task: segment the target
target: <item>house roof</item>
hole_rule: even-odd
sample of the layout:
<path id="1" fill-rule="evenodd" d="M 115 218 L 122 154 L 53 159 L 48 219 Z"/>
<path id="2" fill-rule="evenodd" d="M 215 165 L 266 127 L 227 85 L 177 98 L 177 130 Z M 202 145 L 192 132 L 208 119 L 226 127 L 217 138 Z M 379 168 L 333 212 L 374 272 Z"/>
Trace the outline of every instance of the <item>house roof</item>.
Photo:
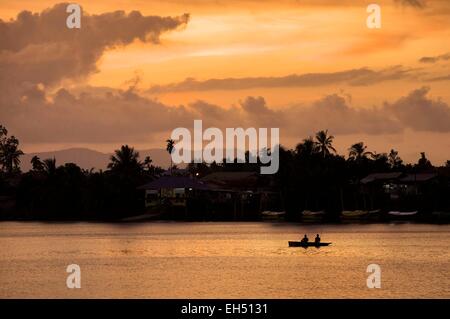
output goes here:
<path id="1" fill-rule="evenodd" d="M 255 188 L 258 183 L 258 174 L 255 172 L 247 172 L 217 172 L 206 175 L 201 180 L 206 183 L 212 188 L 231 189 L 242 189 Z"/>
<path id="2" fill-rule="evenodd" d="M 203 189 L 207 189 L 209 188 L 207 184 L 199 180 L 184 176 L 163 176 L 151 182 L 141 186 L 137 189 L 150 190 L 158 190 L 164 188 L 182 188 Z"/>
<path id="3" fill-rule="evenodd" d="M 418 173 L 416 174 L 408 174 L 404 177 L 399 179 L 400 182 L 406 182 L 404 183 L 411 182 L 423 182 L 428 181 L 432 179 L 438 175 L 434 173 Z"/>
<path id="4" fill-rule="evenodd" d="M 400 183 L 419 182 L 423 182 L 428 181 L 436 177 L 438 175 L 435 173 L 426 173 L 406 174 L 406 175 L 399 172 L 392 172 L 390 173 L 378 173 L 370 174 L 361 180 L 361 183 L 365 184 L 370 183 L 376 181 L 382 181 L 395 180 Z"/>
<path id="5" fill-rule="evenodd" d="M 361 178 L 361 183 L 365 184 L 370 183 L 376 181 L 383 181 L 388 180 L 395 179 L 399 178 L 402 174 L 401 172 L 391 172 L 389 173 L 374 173 L 370 174 L 362 179 Z"/>
<path id="6" fill-rule="evenodd" d="M 162 175 L 165 176 L 187 176 L 189 175 L 189 171 L 187 169 L 183 168 L 173 168 L 172 170 L 168 169 L 164 171 Z"/>
<path id="7" fill-rule="evenodd" d="M 257 179 L 257 173 L 255 172 L 248 172 L 245 171 L 241 172 L 218 172 L 212 173 L 207 175 L 202 178 L 202 181 L 209 182 L 221 181 L 228 182 L 233 182 L 242 180 L 253 179 Z"/>

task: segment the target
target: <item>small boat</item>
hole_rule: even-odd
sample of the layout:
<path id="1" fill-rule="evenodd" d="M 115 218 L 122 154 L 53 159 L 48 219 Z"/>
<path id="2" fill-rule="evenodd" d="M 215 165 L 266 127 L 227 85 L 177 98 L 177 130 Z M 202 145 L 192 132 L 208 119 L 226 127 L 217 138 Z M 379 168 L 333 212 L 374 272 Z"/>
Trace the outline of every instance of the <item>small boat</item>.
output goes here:
<path id="1" fill-rule="evenodd" d="M 307 222 L 318 222 L 322 221 L 325 217 L 325 212 L 323 211 L 315 211 L 305 210 L 301 212 L 301 217 L 302 221 Z"/>
<path id="2" fill-rule="evenodd" d="M 406 212 L 396 211 L 392 211 L 388 212 L 389 215 L 396 216 L 413 216 L 417 214 L 419 212 L 417 211 L 410 211 Z"/>
<path id="3" fill-rule="evenodd" d="M 302 216 L 305 217 L 319 217 L 325 215 L 325 212 L 323 211 L 315 211 L 305 210 L 303 211 L 302 212 Z"/>
<path id="4" fill-rule="evenodd" d="M 347 218 L 360 218 L 365 216 L 368 215 L 369 212 L 367 211 L 359 210 L 356 210 L 352 211 L 342 211 L 342 217 Z"/>
<path id="5" fill-rule="evenodd" d="M 381 209 L 376 209 L 372 210 L 369 210 L 366 216 L 365 215 L 365 219 L 372 220 L 376 220 L 380 218 L 381 214 Z"/>
<path id="6" fill-rule="evenodd" d="M 316 247 L 327 246 L 331 245 L 331 242 L 322 242 L 317 244 L 314 242 L 310 242 L 304 243 L 300 241 L 288 241 L 289 247 L 301 247 L 305 248 L 310 247 Z"/>
<path id="7" fill-rule="evenodd" d="M 261 213 L 261 217 L 264 219 L 280 219 L 284 217 L 285 216 L 285 212 L 283 211 L 264 211 Z"/>
<path id="8" fill-rule="evenodd" d="M 375 220 L 379 218 L 381 210 L 377 209 L 375 210 L 363 210 L 343 211 L 341 213 L 341 220 L 346 222 L 349 221 L 349 222 L 358 221 Z"/>

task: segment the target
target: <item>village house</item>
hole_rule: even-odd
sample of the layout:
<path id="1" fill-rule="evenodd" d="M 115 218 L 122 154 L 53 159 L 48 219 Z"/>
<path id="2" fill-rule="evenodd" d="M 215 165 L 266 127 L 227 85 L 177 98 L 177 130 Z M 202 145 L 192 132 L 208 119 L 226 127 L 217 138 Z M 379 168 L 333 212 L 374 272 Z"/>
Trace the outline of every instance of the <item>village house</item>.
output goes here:
<path id="1" fill-rule="evenodd" d="M 145 191 L 145 205 L 148 210 L 165 210 L 167 215 L 195 219 L 258 219 L 262 210 L 273 204 L 274 199 L 279 194 L 271 191 L 271 177 L 261 175 L 257 172 L 215 172 L 200 178 L 189 176 L 163 176 L 138 188 Z"/>
<path id="2" fill-rule="evenodd" d="M 389 173 L 372 173 L 360 180 L 361 185 L 360 190 L 364 200 L 365 205 L 367 209 L 402 209 L 407 210 L 411 207 L 420 207 L 424 209 L 431 209 L 424 206 L 431 195 L 428 190 L 432 184 L 436 181 L 437 174 L 428 172 L 412 173 L 391 172 Z"/>

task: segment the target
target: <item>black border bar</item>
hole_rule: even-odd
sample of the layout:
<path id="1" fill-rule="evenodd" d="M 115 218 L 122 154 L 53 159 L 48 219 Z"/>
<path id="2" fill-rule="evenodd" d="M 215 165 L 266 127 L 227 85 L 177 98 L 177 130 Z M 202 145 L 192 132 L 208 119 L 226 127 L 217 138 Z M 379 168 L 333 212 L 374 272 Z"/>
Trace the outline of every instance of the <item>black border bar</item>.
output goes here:
<path id="1" fill-rule="evenodd" d="M 54 316 L 61 319 L 68 314 L 72 317 L 84 318 L 95 313 L 102 317 L 113 315 L 127 318 L 137 316 L 144 318 L 225 318 L 229 319 L 240 318 L 310 318 L 325 317 L 333 319 L 337 316 L 345 318 L 351 317 L 362 318 L 377 316 L 384 318 L 394 311 L 404 317 L 408 315 L 429 317 L 431 313 L 446 313 L 450 305 L 450 299 L 305 299 L 298 300 L 286 299 L 154 299 L 150 300 L 132 299 L 59 299 L 54 300 L 46 299 L 28 299 L 20 300 L 5 299 L 0 301 L 0 307 L 3 313 L 9 313 L 20 316 L 24 312 L 36 315 Z M 214 306 L 214 314 L 209 313 L 210 308 Z M 182 313 L 189 308 L 189 313 Z"/>

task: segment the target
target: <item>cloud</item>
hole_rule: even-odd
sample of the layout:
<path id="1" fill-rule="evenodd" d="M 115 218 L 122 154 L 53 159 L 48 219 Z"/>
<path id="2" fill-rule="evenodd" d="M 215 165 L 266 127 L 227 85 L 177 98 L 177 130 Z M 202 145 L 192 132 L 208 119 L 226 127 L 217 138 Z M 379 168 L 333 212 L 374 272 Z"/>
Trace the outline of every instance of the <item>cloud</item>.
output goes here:
<path id="1" fill-rule="evenodd" d="M 112 143 L 124 141 L 150 141 L 153 134 L 167 131 L 174 123 L 185 126 L 191 124 L 192 113 L 182 106 L 176 107 L 168 106 L 154 100 L 143 98 L 131 90 L 114 90 L 95 93 L 93 89 L 88 92 L 83 92 L 77 95 L 66 89 L 61 89 L 55 93 L 45 98 L 31 90 L 31 95 L 24 96 L 21 101 L 0 110 L 0 115 L 3 123 L 27 143 L 57 143 L 62 142 L 75 143 L 79 142 L 90 143 Z"/>
<path id="2" fill-rule="evenodd" d="M 263 97 L 247 97 L 235 106 L 225 107 L 200 101 L 187 105 L 173 106 L 142 96 L 132 88 L 128 90 L 110 90 L 90 88 L 89 92 L 74 93 L 66 89 L 61 89 L 54 94 L 48 96 L 40 87 L 30 87 L 23 99 L 7 108 L 0 109 L 0 117 L 3 123 L 23 141 L 30 143 L 126 143 L 154 143 L 154 139 L 169 135 L 172 130 L 177 127 L 192 128 L 194 119 L 202 119 L 205 127 L 218 127 L 224 129 L 228 127 L 279 127 L 283 138 L 302 138 L 322 129 L 328 129 L 335 135 L 359 134 L 379 135 L 389 133 L 401 133 L 405 130 L 433 132 L 450 132 L 450 106 L 439 99 L 429 98 L 429 88 L 421 88 L 413 91 L 397 100 L 375 107 L 352 106 L 348 98 L 337 94 L 330 94 L 308 105 L 294 105 L 280 109 L 271 108 Z"/>
<path id="3" fill-rule="evenodd" d="M 450 53 L 446 53 L 446 54 L 439 55 L 437 56 L 433 56 L 423 57 L 419 59 L 419 62 L 424 63 L 436 63 L 440 61 L 445 61 L 450 60 Z"/>
<path id="4" fill-rule="evenodd" d="M 336 94 L 332 94 L 314 102 L 311 106 L 304 108 L 300 108 L 292 107 L 285 112 L 285 116 L 290 119 L 292 130 L 297 132 L 298 136 L 305 133 L 309 135 L 321 129 L 328 129 L 335 134 L 369 134 L 376 135 L 390 133 L 398 133 L 402 131 L 402 127 L 395 118 L 393 119 L 388 116 L 387 112 L 380 108 L 359 108 L 351 107 L 348 100 L 343 96 Z"/>
<path id="5" fill-rule="evenodd" d="M 38 13 L 23 11 L 14 20 L 6 21 L 0 20 L 0 67 L 2 71 L 0 75 L 0 85 L 12 87 L 20 86 L 24 83 L 41 84 L 48 86 L 54 85 L 65 79 L 78 79 L 89 75 L 97 71 L 96 63 L 107 49 L 129 44 L 135 40 L 157 44 L 160 40 L 161 34 L 178 28 L 188 23 L 189 15 L 174 17 L 144 16 L 138 11 L 133 11 L 127 14 L 123 11 L 118 11 L 94 15 L 83 12 L 80 29 L 67 29 L 66 24 L 67 15 L 66 10 L 68 4 L 62 3 Z"/>
<path id="6" fill-rule="evenodd" d="M 426 86 L 412 91 L 408 94 L 392 102 L 385 102 L 381 107 L 361 108 L 357 108 L 351 107 L 344 97 L 336 94 L 327 96 L 317 101 L 311 106 L 305 109 L 298 110 L 292 109 L 285 113 L 287 117 L 294 118 L 305 127 L 307 127 L 312 132 L 322 128 L 328 128 L 337 134 L 351 134 L 358 133 L 375 135 L 389 133 L 399 133 L 407 129 L 414 131 L 433 132 L 450 132 L 450 106 L 439 99 L 433 99 L 429 97 L 429 93 L 430 89 Z"/>
<path id="7" fill-rule="evenodd" d="M 395 2 L 405 6 L 409 6 L 417 8 L 424 8 L 426 5 L 426 1 L 424 0 L 395 0 Z"/>
<path id="8" fill-rule="evenodd" d="M 439 76 L 428 79 L 426 80 L 429 82 L 445 81 L 449 81 L 450 79 L 450 75 L 445 75 L 443 76 Z"/>
<path id="9" fill-rule="evenodd" d="M 15 20 L 0 23 L 0 121 L 24 143 L 151 143 L 162 135 L 168 136 L 175 127 L 192 127 L 193 119 L 203 119 L 205 127 L 280 127 L 282 136 L 303 138 L 320 129 L 328 129 L 334 134 L 373 134 L 398 133 L 406 130 L 434 132 L 450 132 L 450 109 L 447 103 L 429 97 L 429 89 L 422 88 L 415 90 L 395 101 L 387 102 L 379 107 L 353 106 L 347 98 L 337 94 L 330 94 L 308 105 L 297 104 L 281 109 L 274 109 L 263 96 L 245 97 L 235 106 L 219 106 L 202 100 L 186 105 L 168 105 L 142 95 L 136 88 L 139 78 L 129 82 L 130 88 L 126 90 L 107 88 L 70 89 L 62 88 L 53 93 L 64 80 L 74 81 L 96 72 L 96 64 L 105 51 L 116 46 L 127 45 L 136 39 L 157 44 L 162 33 L 182 27 L 188 22 L 188 16 L 174 17 L 144 16 L 136 11 L 127 14 L 122 11 L 93 15 L 83 14 L 81 30 L 70 30 L 65 27 L 65 5 L 61 4 L 39 13 L 21 12 Z M 307 87 L 340 84 L 360 86 L 415 77 L 417 70 L 394 66 L 379 70 L 364 68 L 345 70 L 340 72 L 296 74 L 279 77 L 258 77 L 199 80 L 189 79 L 182 82 L 150 88 L 151 93 L 173 91 L 238 90 L 252 88 L 291 87 Z"/>
<path id="10" fill-rule="evenodd" d="M 450 132 L 450 109 L 449 105 L 439 99 L 435 100 L 431 99 L 427 96 L 430 89 L 427 87 L 423 87 L 413 91 L 406 96 L 399 99 L 392 104 L 386 103 L 385 106 L 386 111 L 390 112 L 394 115 L 404 128 L 409 128 L 416 131 L 445 132 Z"/>
<path id="11" fill-rule="evenodd" d="M 260 127 L 282 127 L 286 122 L 286 115 L 281 111 L 274 110 L 269 108 L 263 96 L 255 97 L 249 96 L 244 100 L 240 102 L 240 106 L 245 115 L 249 120 L 248 122 L 253 122 L 253 127 L 256 123 Z"/>
<path id="12" fill-rule="evenodd" d="M 169 120 L 176 120 L 184 115 L 183 108 L 169 108 L 156 101 L 144 99 L 134 92 L 135 83 L 130 83 L 130 90 L 120 91 L 106 88 L 100 92 L 85 92 L 79 95 L 62 88 L 55 94 L 48 94 L 66 80 L 74 82 L 87 77 L 97 71 L 97 63 L 105 51 L 112 48 L 129 44 L 136 40 L 155 44 L 159 43 L 161 34 L 186 25 L 189 15 L 174 17 L 144 16 L 138 11 L 127 13 L 120 11 L 91 15 L 83 12 L 80 29 L 70 29 L 66 28 L 66 4 L 62 3 L 38 13 L 23 11 L 13 20 L 0 22 L 0 117 L 2 124 L 6 124 L 28 143 L 51 142 L 102 142 L 133 139 L 144 139 L 149 135 L 148 131 L 167 129 Z M 156 113 L 160 118 L 152 118 Z"/>
<path id="13" fill-rule="evenodd" d="M 376 71 L 366 68 L 354 69 L 330 73 L 309 73 L 299 75 L 295 74 L 279 77 L 255 77 L 235 78 L 211 79 L 200 81 L 192 78 L 188 78 L 181 82 L 164 85 L 157 85 L 150 88 L 148 92 L 154 94 L 166 92 L 197 91 L 222 90 L 242 90 L 252 88 L 268 88 L 291 87 L 310 87 L 344 83 L 354 86 L 361 86 L 370 85 L 382 82 L 403 79 L 411 77 L 414 70 L 405 68 L 401 66 L 394 66 Z"/>

